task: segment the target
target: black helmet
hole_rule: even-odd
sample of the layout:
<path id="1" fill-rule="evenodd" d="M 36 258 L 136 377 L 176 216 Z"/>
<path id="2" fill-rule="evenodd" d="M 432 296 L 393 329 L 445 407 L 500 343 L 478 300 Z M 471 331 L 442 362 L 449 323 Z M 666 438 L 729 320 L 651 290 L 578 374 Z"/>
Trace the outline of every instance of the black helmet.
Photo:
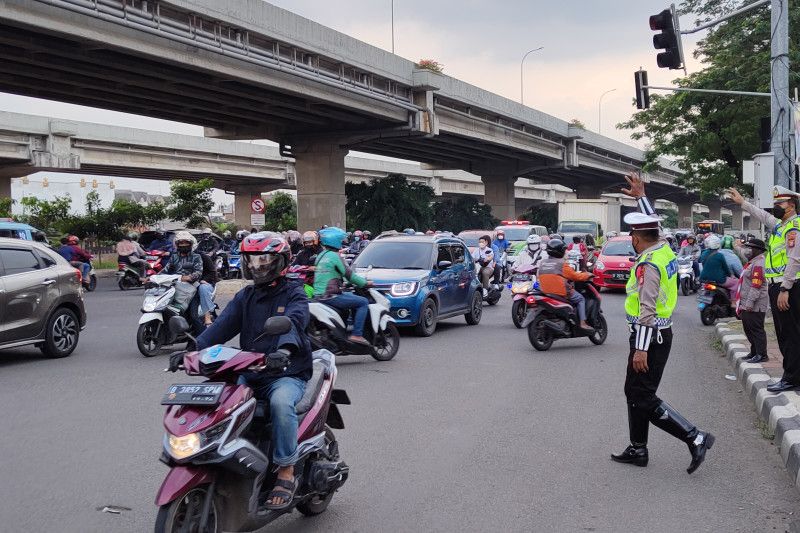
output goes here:
<path id="1" fill-rule="evenodd" d="M 563 241 L 559 239 L 551 238 L 547 243 L 546 251 L 549 257 L 562 258 L 565 256 L 566 246 Z"/>

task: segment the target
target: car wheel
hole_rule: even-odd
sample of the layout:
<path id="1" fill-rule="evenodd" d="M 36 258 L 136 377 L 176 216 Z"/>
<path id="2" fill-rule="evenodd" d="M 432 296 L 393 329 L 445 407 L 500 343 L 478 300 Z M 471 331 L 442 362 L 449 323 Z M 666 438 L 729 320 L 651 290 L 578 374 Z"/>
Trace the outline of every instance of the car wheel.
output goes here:
<path id="1" fill-rule="evenodd" d="M 464 315 L 468 325 L 475 325 L 479 324 L 482 316 L 482 311 L 483 299 L 480 290 L 473 293 L 469 312 Z"/>
<path id="2" fill-rule="evenodd" d="M 423 304 L 421 309 L 419 323 L 415 326 L 415 331 L 418 336 L 425 337 L 431 336 L 436 330 L 438 315 L 436 303 L 431 298 L 427 298 Z"/>
<path id="3" fill-rule="evenodd" d="M 69 356 L 74 350 L 78 343 L 80 330 L 79 322 L 74 312 L 66 308 L 58 308 L 48 320 L 45 341 L 41 348 L 42 352 L 48 357 L 53 358 L 60 358 Z"/>

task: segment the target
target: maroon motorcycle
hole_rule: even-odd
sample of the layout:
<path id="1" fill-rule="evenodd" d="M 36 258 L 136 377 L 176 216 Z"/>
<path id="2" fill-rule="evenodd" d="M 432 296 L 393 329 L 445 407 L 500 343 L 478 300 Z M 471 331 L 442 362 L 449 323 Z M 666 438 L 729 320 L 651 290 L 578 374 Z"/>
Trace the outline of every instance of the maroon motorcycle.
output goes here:
<path id="1" fill-rule="evenodd" d="M 158 492 L 155 502 L 159 507 L 155 528 L 156 533 L 167 532 L 208 533 L 254 531 L 294 509 L 307 516 L 320 514 L 326 510 L 335 492 L 347 480 L 349 467 L 340 460 L 338 445 L 332 430 L 345 427 L 336 404 L 350 404 L 346 391 L 334 389 L 337 373 L 333 355 L 326 351 L 315 352 L 312 376 L 296 409 L 298 417 L 298 461 L 295 466 L 298 487 L 291 505 L 279 511 L 266 509 L 264 504 L 275 481 L 275 469 L 271 461 L 269 409 L 255 398 L 249 386 L 238 383 L 240 374 L 274 368 L 270 356 L 218 345 L 201 351 L 174 355 L 169 370 L 183 369 L 187 375 L 207 377 L 205 382 L 171 385 L 161 403 L 167 406 L 164 422 L 165 433 L 161 460 L 171 468 Z M 292 329 L 288 317 L 271 317 L 266 322 L 263 335 L 281 335 Z M 183 334 L 189 331 L 189 324 L 181 317 L 173 317 L 168 325 L 174 332 Z"/>

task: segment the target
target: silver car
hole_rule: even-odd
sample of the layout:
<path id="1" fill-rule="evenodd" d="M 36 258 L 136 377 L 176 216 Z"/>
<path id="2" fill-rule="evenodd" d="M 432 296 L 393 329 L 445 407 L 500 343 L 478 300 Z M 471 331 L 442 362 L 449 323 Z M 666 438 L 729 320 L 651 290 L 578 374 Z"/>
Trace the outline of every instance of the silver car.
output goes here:
<path id="1" fill-rule="evenodd" d="M 65 357 L 71 354 L 77 346 L 80 332 L 85 327 L 86 321 L 80 272 L 52 249 L 40 243 L 9 238 L 0 238 L 0 349 L 29 345 L 35 345 L 47 356 L 53 358 Z"/>

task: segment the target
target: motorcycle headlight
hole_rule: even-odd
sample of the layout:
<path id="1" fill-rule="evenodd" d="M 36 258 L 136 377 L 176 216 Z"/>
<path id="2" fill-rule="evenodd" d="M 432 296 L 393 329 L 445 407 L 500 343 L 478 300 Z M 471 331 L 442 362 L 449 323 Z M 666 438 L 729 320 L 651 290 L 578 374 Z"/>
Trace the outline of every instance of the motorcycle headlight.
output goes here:
<path id="1" fill-rule="evenodd" d="M 403 282 L 393 284 L 390 291 L 391 295 L 396 297 L 409 296 L 413 294 L 417 291 L 418 286 L 418 282 Z"/>
<path id="2" fill-rule="evenodd" d="M 603 262 L 599 260 L 595 263 L 595 267 L 593 267 L 597 270 L 604 270 L 605 268 L 605 266 Z"/>
<path id="3" fill-rule="evenodd" d="M 529 292 L 531 286 L 531 282 L 526 282 L 524 283 L 517 283 L 513 285 L 512 290 L 512 294 L 523 294 Z"/>
<path id="4" fill-rule="evenodd" d="M 172 457 L 179 459 L 183 459 L 191 456 L 199 452 L 201 445 L 200 436 L 196 433 L 191 433 L 181 437 L 179 437 L 168 433 L 167 445 L 168 451 Z"/>

